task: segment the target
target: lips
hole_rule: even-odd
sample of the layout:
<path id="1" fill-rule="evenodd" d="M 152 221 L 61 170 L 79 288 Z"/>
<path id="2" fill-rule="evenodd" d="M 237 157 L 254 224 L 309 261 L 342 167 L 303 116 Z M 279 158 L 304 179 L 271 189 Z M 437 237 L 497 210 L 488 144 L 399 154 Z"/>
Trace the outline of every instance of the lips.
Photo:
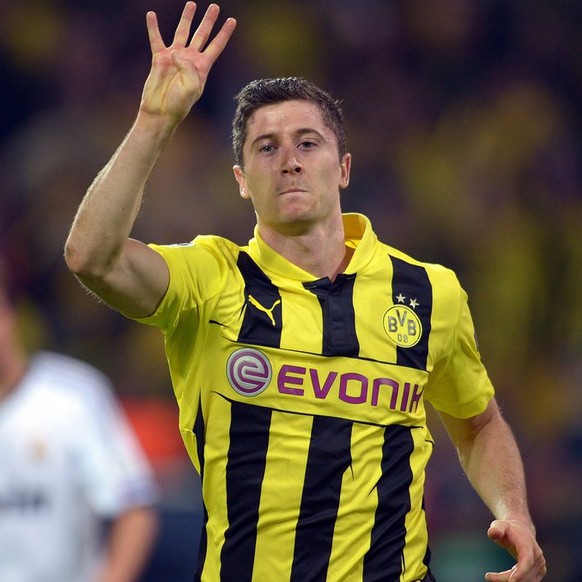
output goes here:
<path id="1" fill-rule="evenodd" d="M 306 190 L 298 187 L 290 187 L 292 188 L 288 188 L 280 192 L 279 195 L 283 195 L 293 193 L 299 193 L 306 192 Z"/>

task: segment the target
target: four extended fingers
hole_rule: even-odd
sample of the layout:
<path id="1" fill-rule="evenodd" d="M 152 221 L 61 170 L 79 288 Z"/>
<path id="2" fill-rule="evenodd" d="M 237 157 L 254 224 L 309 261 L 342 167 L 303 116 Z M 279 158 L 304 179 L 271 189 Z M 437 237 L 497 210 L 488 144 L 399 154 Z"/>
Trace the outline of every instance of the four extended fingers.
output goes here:
<path id="1" fill-rule="evenodd" d="M 191 40 L 189 45 L 187 45 L 192 23 L 197 6 L 195 2 L 188 1 L 185 5 L 172 42 L 172 46 L 187 47 L 202 51 L 209 38 L 220 11 L 219 5 L 213 4 L 209 6 Z M 206 48 L 209 57 L 212 64 L 224 49 L 236 26 L 236 21 L 232 18 L 228 18 L 214 38 Z M 166 48 L 160 32 L 156 12 L 150 11 L 146 16 L 148 35 L 153 55 Z"/>

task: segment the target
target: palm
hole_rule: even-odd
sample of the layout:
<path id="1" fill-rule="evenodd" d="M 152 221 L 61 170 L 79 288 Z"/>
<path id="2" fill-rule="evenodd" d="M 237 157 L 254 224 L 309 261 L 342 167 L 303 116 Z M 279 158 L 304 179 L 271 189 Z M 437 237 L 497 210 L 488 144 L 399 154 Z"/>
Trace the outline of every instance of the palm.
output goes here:
<path id="1" fill-rule="evenodd" d="M 187 2 L 176 30 L 171 45 L 166 46 L 161 37 L 155 13 L 151 12 L 147 15 L 148 32 L 152 54 L 152 66 L 142 94 L 141 109 L 149 113 L 166 117 L 179 121 L 187 115 L 192 106 L 200 97 L 203 91 L 210 69 L 226 45 L 236 25 L 235 19 L 227 19 L 212 41 L 208 42 L 213 27 L 218 17 L 219 9 L 217 5 L 211 4 L 189 43 L 190 30 L 196 7 L 193 2 Z"/>

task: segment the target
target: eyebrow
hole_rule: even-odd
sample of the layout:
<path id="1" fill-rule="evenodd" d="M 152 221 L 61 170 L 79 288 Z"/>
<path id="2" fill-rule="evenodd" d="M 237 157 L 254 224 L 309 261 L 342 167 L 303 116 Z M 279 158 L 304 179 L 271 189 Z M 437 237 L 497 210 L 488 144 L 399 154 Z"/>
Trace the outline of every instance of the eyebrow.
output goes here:
<path id="1" fill-rule="evenodd" d="M 300 137 L 307 134 L 315 134 L 321 139 L 325 141 L 326 139 L 322 133 L 317 130 L 313 128 L 306 127 L 298 129 L 294 132 L 294 136 Z M 272 139 L 277 136 L 277 132 L 270 132 L 258 136 L 249 144 L 252 146 L 261 141 L 267 139 Z"/>

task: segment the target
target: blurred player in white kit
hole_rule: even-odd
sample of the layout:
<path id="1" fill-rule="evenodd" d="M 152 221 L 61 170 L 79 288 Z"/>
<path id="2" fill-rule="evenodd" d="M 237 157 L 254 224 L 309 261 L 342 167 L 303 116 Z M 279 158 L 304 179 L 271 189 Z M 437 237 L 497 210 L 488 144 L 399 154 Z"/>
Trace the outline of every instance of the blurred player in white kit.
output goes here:
<path id="1" fill-rule="evenodd" d="M 9 281 L 0 261 L 0 581 L 8 582 L 132 582 L 138 579 L 148 561 L 155 539 L 157 524 L 155 482 L 148 462 L 111 390 L 109 380 L 93 367 L 81 361 L 57 353 L 41 352 L 29 356 L 20 341 L 16 312 L 9 290 Z"/>

